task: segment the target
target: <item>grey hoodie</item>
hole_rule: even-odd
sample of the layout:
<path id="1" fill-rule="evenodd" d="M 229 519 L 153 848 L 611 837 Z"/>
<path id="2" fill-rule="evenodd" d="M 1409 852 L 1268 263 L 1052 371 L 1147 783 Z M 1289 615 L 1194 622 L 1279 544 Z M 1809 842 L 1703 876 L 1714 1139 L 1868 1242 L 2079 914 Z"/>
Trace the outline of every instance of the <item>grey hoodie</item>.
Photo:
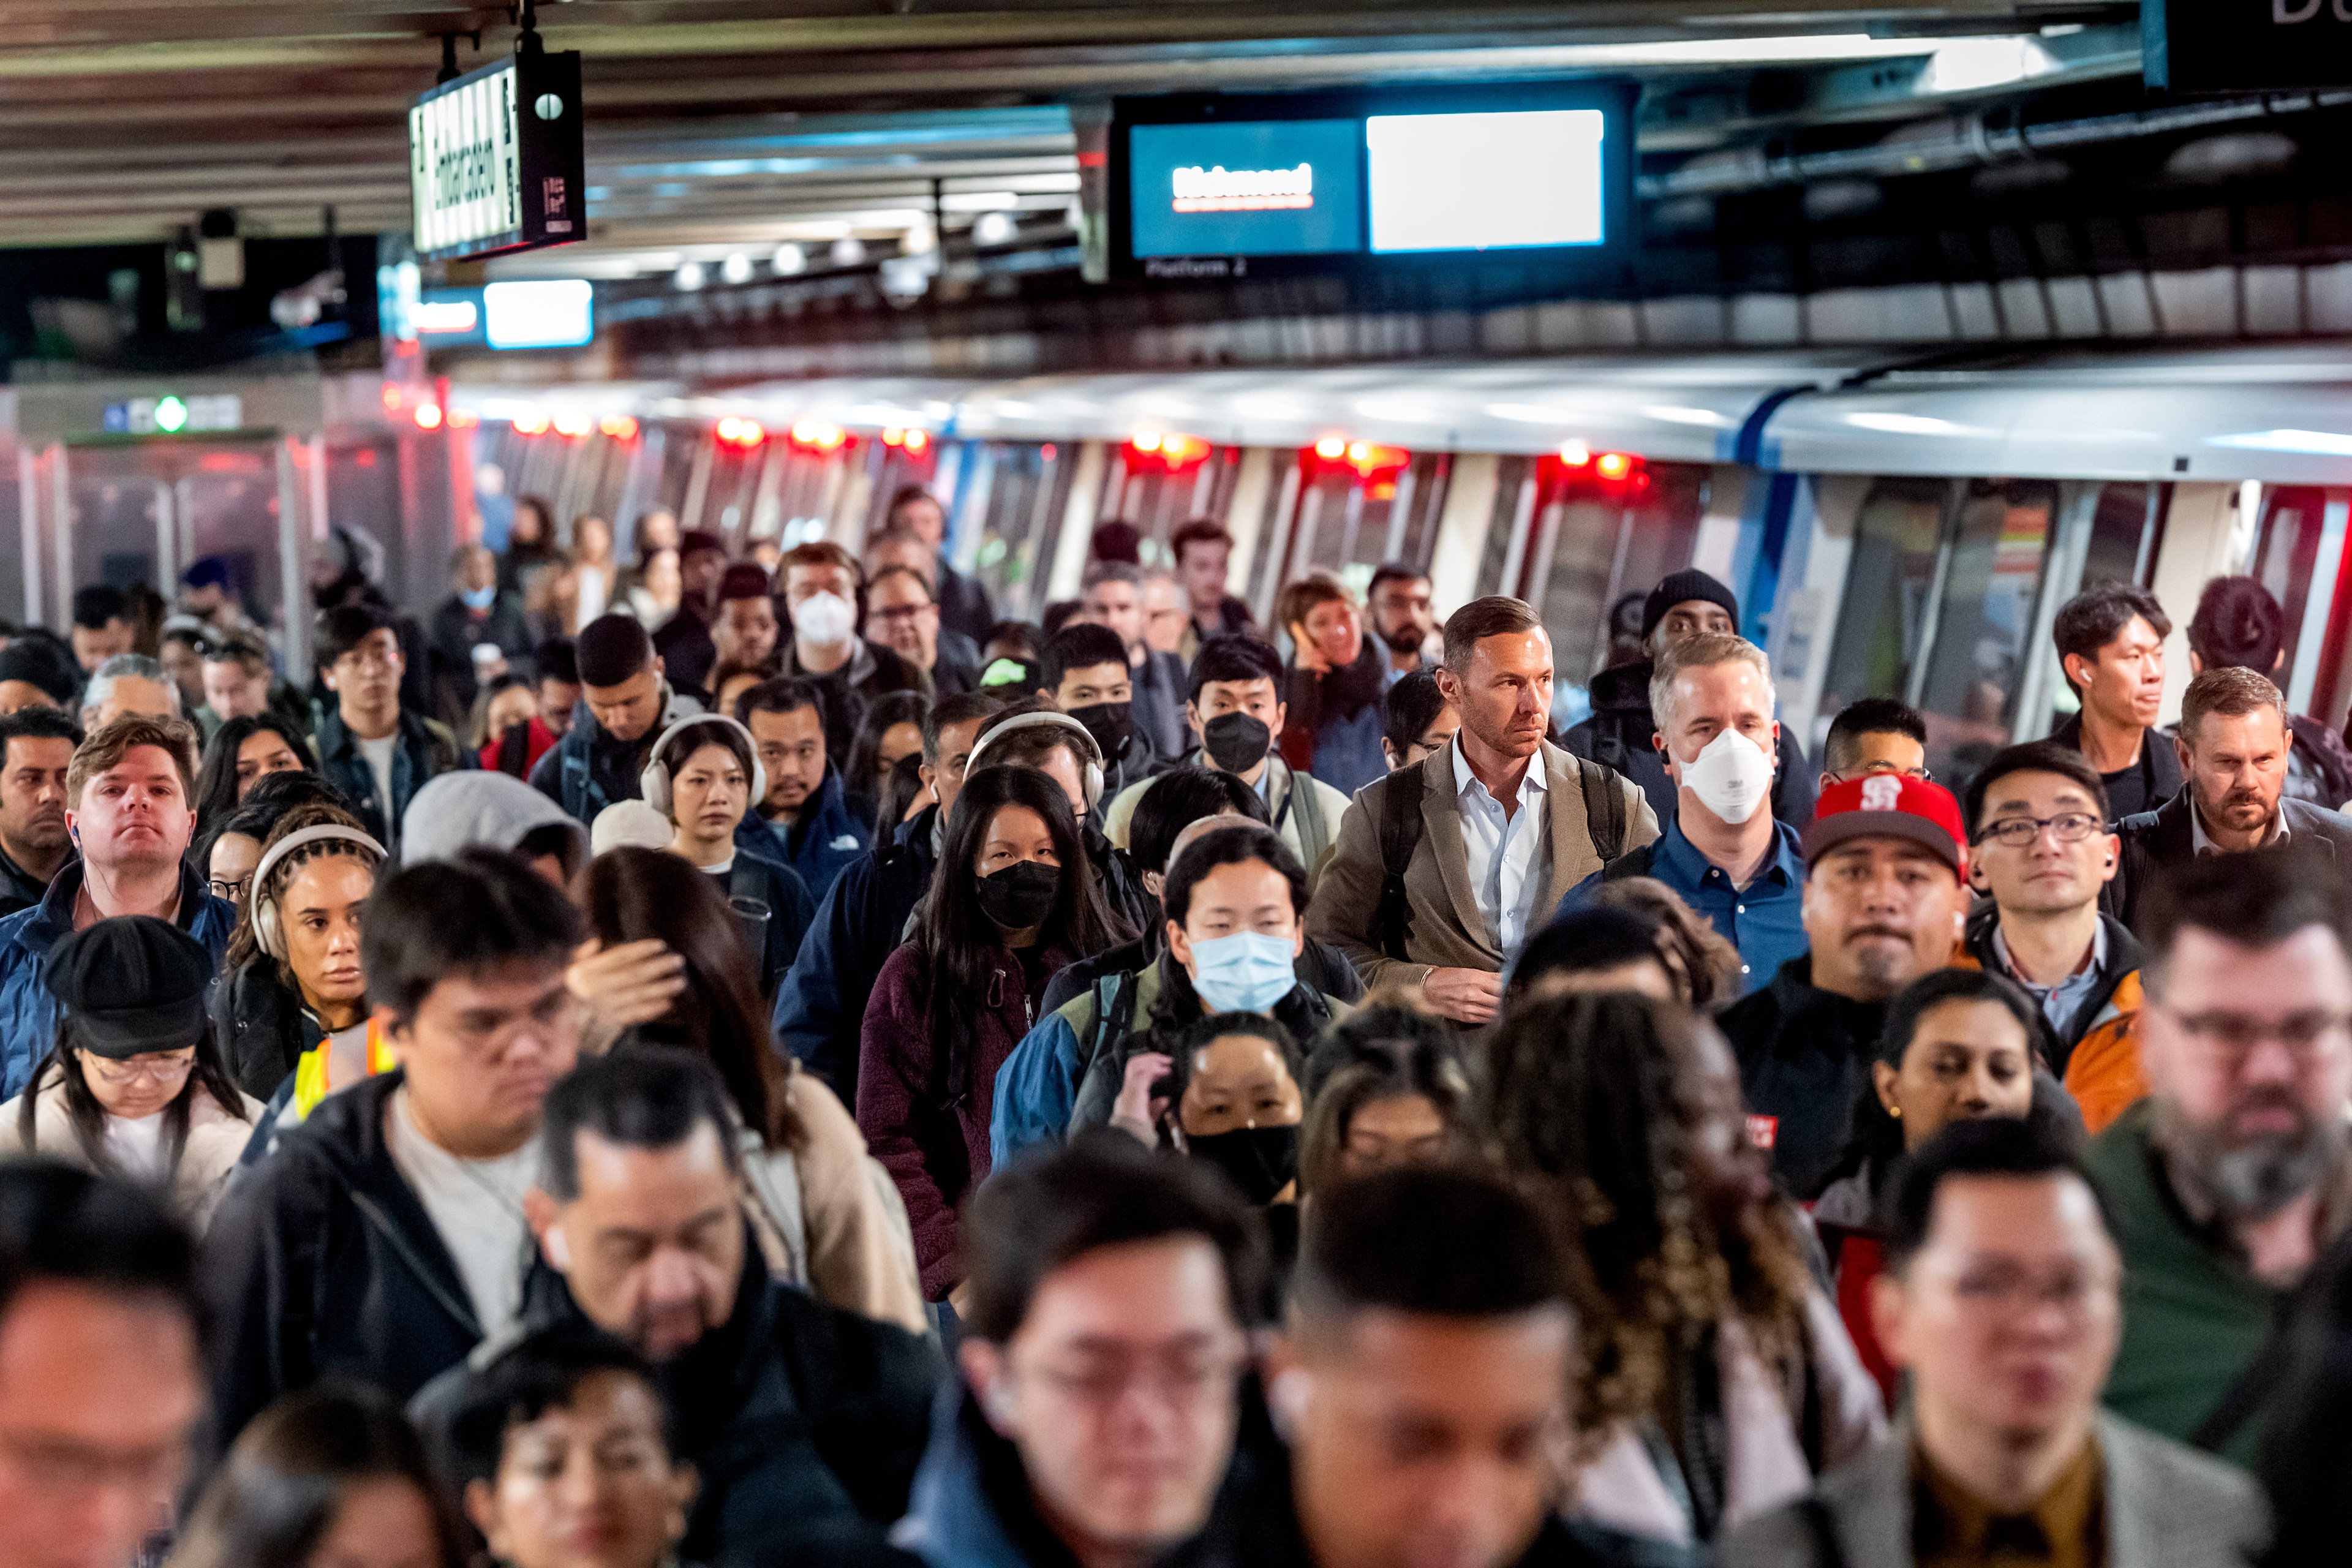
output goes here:
<path id="1" fill-rule="evenodd" d="M 403 821 L 400 848 L 403 866 L 451 858 L 463 849 L 476 846 L 513 852 L 531 832 L 543 827 L 563 827 L 572 848 L 565 858 L 568 870 L 585 864 L 590 851 L 586 829 L 558 805 L 520 779 L 497 771 L 468 770 L 446 773 L 430 780 L 414 797 Z"/>

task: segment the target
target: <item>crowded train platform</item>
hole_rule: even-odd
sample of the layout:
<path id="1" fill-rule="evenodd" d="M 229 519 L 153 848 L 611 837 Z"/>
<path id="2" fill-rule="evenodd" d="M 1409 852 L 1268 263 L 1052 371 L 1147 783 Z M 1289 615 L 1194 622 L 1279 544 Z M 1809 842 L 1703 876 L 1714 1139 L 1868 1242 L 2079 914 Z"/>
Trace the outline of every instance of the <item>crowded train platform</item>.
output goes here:
<path id="1" fill-rule="evenodd" d="M 1539 4 L 698 0 L 258 8 L 238 0 L 25 0 L 0 16 L 0 1568 L 2328 1568 L 2352 1560 L 2352 201 L 2332 148 L 2352 129 L 2347 13 L 2290 0 L 2223 24 L 2170 1 L 1887 0 L 1854 14 Z"/>

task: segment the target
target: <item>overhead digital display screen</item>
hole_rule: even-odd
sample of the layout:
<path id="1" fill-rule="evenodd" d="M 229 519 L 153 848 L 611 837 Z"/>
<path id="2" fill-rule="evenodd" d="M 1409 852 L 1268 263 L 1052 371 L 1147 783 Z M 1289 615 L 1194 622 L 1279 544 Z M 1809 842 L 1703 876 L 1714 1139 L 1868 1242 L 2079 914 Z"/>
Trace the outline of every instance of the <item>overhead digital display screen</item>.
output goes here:
<path id="1" fill-rule="evenodd" d="M 1358 247 L 1363 211 L 1358 121 L 1338 120 L 1189 125 L 1139 125 L 1130 130 L 1132 219 L 1135 254 L 1147 258 L 1206 254 L 1307 255 L 1354 251 Z"/>
<path id="2" fill-rule="evenodd" d="M 419 97 L 410 112 L 413 242 L 419 256 L 434 259 L 456 258 L 561 243 L 585 237 L 584 155 L 580 100 L 580 57 L 575 53 L 520 56 L 459 77 Z"/>
<path id="3" fill-rule="evenodd" d="M 1614 267 L 1627 256 L 1633 230 L 1633 110 L 1638 89 L 1627 80 L 1584 80 L 1371 89 L 1300 94 L 1194 95 L 1116 100 L 1108 141 L 1106 199 L 1109 268 L 1129 277 L 1192 279 L 1339 270 L 1370 271 L 1466 264 L 1478 258 L 1548 278 Z"/>
<path id="4" fill-rule="evenodd" d="M 1598 109 L 1537 111 L 1370 116 L 1365 122 L 1369 173 L 1370 249 L 1374 253 L 1597 245 L 1606 238 L 1602 153 L 1606 119 Z"/>

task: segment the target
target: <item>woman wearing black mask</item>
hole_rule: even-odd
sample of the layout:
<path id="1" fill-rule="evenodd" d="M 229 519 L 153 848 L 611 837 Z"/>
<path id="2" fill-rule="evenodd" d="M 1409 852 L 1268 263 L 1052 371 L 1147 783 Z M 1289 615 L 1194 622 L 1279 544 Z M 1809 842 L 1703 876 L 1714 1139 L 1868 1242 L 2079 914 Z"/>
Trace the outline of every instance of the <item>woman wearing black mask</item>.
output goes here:
<path id="1" fill-rule="evenodd" d="M 962 1278 L 958 1246 L 958 1205 L 990 1169 L 989 1131 L 997 1071 L 1034 1022 L 1046 982 L 1057 968 L 1123 940 L 1094 880 L 1067 798 L 1053 779 L 1030 767 L 988 765 L 968 776 L 949 820 L 934 880 L 911 936 L 883 965 L 865 1014 L 856 1100 L 857 1120 L 872 1152 L 890 1173 L 908 1211 L 926 1300 L 951 1301 Z"/>
<path id="2" fill-rule="evenodd" d="M 1121 1098 L 1111 1123 L 1157 1146 L 1165 1145 L 1219 1169 L 1251 1205 L 1265 1212 L 1279 1277 L 1286 1275 L 1297 1244 L 1297 1173 L 1305 1069 L 1302 1051 L 1291 1032 L 1267 1016 L 1235 1012 L 1210 1016 L 1198 1021 L 1172 1043 L 1166 1077 Z"/>

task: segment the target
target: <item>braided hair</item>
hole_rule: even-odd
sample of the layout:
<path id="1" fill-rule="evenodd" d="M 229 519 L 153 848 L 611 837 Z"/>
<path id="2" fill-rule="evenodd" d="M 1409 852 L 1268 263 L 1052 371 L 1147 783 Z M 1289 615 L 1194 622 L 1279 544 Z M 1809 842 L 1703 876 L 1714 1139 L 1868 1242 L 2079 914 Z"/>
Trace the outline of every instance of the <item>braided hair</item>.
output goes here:
<path id="1" fill-rule="evenodd" d="M 1579 1419 L 1591 1443 L 1619 1420 L 1660 1412 L 1684 1363 L 1704 1352 L 1717 1326 L 1738 1319 L 1784 1386 L 1801 1386 L 1809 1273 L 1791 1214 L 1780 1201 L 1731 1206 L 1711 1199 L 1698 1167 L 1698 1148 L 1723 1110 L 1709 1103 L 1703 1079 L 1706 1050 L 1724 1051 L 1709 1026 L 1685 1010 L 1628 994 L 1571 994 L 1513 1010 L 1490 1042 L 1473 1119 L 1503 1166 L 1552 1196 L 1578 1245 L 1571 1249 L 1569 1289 L 1580 1321 Z"/>
<path id="2" fill-rule="evenodd" d="M 266 886 L 257 881 L 247 889 L 224 962 L 224 973 L 233 973 L 263 954 L 253 924 L 253 911 L 261 902 L 280 900 L 299 868 L 315 860 L 340 858 L 355 859 L 373 873 L 381 870 L 380 858 L 357 842 L 339 839 L 312 842 L 292 850 L 270 868 Z M 335 805 L 320 802 L 297 805 L 279 816 L 264 842 L 263 854 L 288 837 L 310 827 L 334 826 L 364 831 L 355 816 Z M 301 991 L 288 961 L 276 959 L 277 977 L 289 994 L 299 998 Z"/>

